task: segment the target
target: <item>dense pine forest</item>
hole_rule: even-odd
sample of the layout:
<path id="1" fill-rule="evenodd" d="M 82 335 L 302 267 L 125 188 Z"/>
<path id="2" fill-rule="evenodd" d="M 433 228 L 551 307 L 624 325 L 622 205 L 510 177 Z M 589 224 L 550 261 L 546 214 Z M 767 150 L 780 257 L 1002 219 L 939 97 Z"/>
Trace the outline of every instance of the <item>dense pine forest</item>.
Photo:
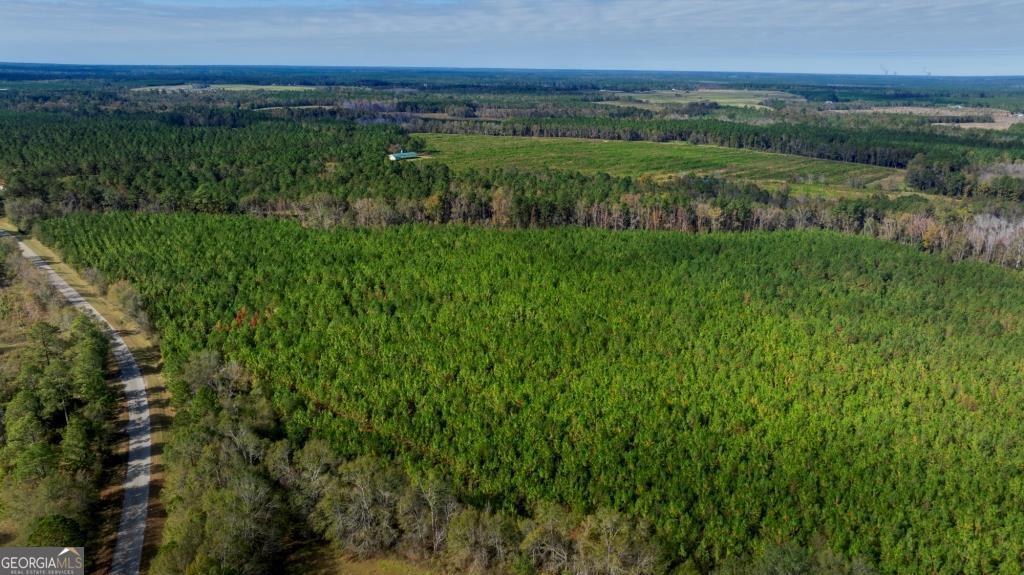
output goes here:
<path id="1" fill-rule="evenodd" d="M 313 231 L 291 223 L 224 217 L 107 215 L 46 220 L 42 235 L 76 264 L 137 284 L 154 316 L 169 364 L 186 367 L 207 349 L 244 367 L 282 422 L 249 429 L 252 460 L 263 461 L 281 440 L 294 449 L 313 438 L 325 440 L 342 458 L 393 457 L 413 473 L 434 469 L 449 476 L 460 500 L 517 515 L 554 502 L 584 514 L 607 508 L 645 522 L 663 560 L 707 569 L 773 544 L 821 538 L 840 555 L 865 558 L 885 572 L 1017 571 L 1018 542 L 1014 475 L 1022 457 L 1015 445 L 1017 359 L 1024 335 L 1014 318 L 1023 295 L 1018 275 L 980 264 L 951 264 L 894 244 L 821 233 L 692 236 L 567 230 L 505 232 L 463 228 L 400 227 L 378 231 Z"/>

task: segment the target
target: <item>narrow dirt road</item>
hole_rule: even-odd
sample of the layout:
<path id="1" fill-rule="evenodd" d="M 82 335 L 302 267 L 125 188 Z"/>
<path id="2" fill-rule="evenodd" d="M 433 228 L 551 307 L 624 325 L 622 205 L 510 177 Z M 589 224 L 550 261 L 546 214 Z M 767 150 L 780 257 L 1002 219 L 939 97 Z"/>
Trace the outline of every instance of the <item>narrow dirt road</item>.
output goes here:
<path id="1" fill-rule="evenodd" d="M 125 430 L 129 440 L 127 470 L 123 486 L 122 512 L 117 534 L 115 550 L 110 572 L 115 575 L 135 575 L 139 573 L 142 556 L 149 498 L 151 455 L 152 444 L 149 406 L 144 378 L 130 350 L 108 321 L 25 243 L 17 241 L 22 255 L 45 273 L 49 281 L 71 305 L 100 322 L 105 328 L 110 338 L 112 352 L 120 371 L 118 383 L 123 386 L 128 413 L 128 422 Z M 0 237 L 9 235 L 0 229 Z"/>

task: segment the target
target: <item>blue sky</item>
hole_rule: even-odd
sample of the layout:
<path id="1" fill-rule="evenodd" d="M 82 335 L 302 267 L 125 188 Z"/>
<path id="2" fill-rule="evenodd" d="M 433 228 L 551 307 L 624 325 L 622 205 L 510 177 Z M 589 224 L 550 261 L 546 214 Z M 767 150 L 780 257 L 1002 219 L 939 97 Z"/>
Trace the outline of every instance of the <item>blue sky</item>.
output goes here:
<path id="1" fill-rule="evenodd" d="M 606 0 L 307 0 L 288 3 L 280 0 L 0 0 L 0 61 L 115 64 L 233 64 L 568 68 L 870 73 L 957 75 L 1024 75 L 1024 0 Z"/>

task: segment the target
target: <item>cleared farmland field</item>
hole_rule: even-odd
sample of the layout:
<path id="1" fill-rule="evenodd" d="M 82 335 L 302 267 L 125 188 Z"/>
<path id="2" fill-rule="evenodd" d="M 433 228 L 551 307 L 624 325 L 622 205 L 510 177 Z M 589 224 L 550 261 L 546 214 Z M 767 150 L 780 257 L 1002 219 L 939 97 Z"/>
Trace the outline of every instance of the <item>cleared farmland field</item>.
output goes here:
<path id="1" fill-rule="evenodd" d="M 284 92 L 296 92 L 314 90 L 319 88 L 315 86 L 295 85 L 270 85 L 248 84 L 217 84 L 210 87 L 216 89 L 230 91 L 261 91 Z"/>
<path id="2" fill-rule="evenodd" d="M 691 91 L 658 90 L 647 92 L 636 92 L 624 93 L 620 95 L 624 99 L 641 101 L 652 104 L 684 104 L 696 102 L 714 102 L 724 106 L 764 107 L 762 103 L 767 100 L 779 100 L 789 102 L 796 102 L 805 101 L 801 96 L 785 92 L 770 90 L 704 89 Z"/>
<path id="3" fill-rule="evenodd" d="M 808 182 L 838 186 L 851 186 L 855 181 L 865 185 L 889 178 L 900 179 L 902 171 L 888 168 L 749 150 L 675 142 L 668 143 L 617 141 L 569 138 L 544 138 L 435 134 L 418 134 L 426 141 L 431 160 L 444 162 L 454 169 L 481 169 L 501 166 L 528 169 L 547 168 L 573 170 L 590 173 L 603 172 L 618 176 L 664 175 L 688 172 L 767 182 Z"/>
<path id="4" fill-rule="evenodd" d="M 257 91 L 280 92 L 297 92 L 318 89 L 314 86 L 290 85 L 268 85 L 246 84 L 215 84 L 211 85 L 191 84 L 176 84 L 174 85 L 166 85 L 148 86 L 132 88 L 132 92 L 170 91 L 168 92 L 188 92 L 210 90 L 237 91 Z"/>

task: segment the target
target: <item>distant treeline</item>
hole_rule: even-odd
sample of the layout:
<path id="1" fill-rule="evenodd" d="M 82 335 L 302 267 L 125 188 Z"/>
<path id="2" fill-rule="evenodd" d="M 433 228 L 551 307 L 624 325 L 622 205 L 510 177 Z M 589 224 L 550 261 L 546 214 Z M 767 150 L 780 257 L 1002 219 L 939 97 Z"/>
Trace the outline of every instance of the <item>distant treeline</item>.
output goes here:
<path id="1" fill-rule="evenodd" d="M 0 80 L 58 80 L 93 81 L 117 84 L 143 85 L 195 83 L 234 83 L 324 85 L 350 85 L 427 90 L 486 90 L 556 92 L 607 90 L 644 90 L 715 85 L 733 88 L 776 89 L 797 93 L 810 99 L 840 101 L 856 99 L 878 101 L 935 102 L 1020 96 L 1021 77 L 964 77 L 708 72 L 573 70 L 446 69 L 408 68 L 247 66 L 123 66 L 2 63 L 0 67 Z"/>

